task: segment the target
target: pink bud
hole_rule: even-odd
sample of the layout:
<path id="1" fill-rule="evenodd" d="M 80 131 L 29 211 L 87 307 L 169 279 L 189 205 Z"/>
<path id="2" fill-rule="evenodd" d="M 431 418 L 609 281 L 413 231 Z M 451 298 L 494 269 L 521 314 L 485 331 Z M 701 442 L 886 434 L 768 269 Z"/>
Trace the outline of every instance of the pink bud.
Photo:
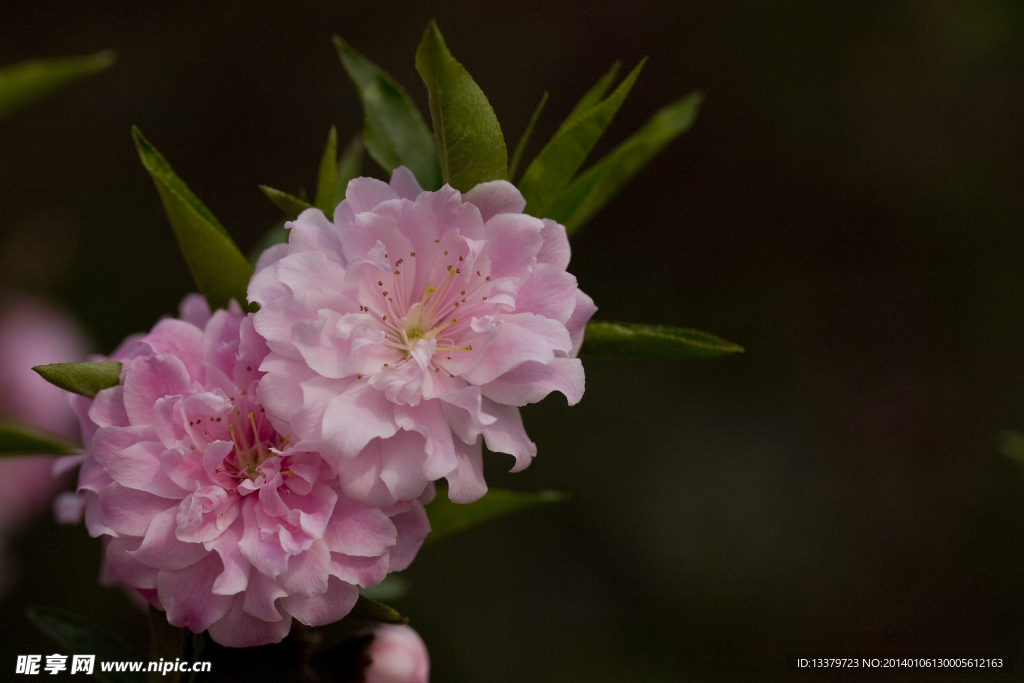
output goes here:
<path id="1" fill-rule="evenodd" d="M 366 683 L 427 683 L 429 679 L 429 656 L 424 643 L 414 629 L 403 625 L 387 625 L 377 630 L 367 652 L 371 662 L 364 673 Z"/>

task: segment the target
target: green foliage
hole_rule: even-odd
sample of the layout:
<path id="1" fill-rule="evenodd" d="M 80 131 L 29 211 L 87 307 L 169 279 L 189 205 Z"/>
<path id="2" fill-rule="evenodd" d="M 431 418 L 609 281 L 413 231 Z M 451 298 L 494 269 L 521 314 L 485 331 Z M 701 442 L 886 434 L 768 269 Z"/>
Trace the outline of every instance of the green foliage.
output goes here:
<path id="1" fill-rule="evenodd" d="M 58 435 L 42 430 L 30 425 L 10 421 L 0 420 L 0 458 L 28 455 L 70 455 L 79 452 L 79 447 L 74 443 Z"/>
<path id="2" fill-rule="evenodd" d="M 692 126 L 697 114 L 702 97 L 701 93 L 694 93 L 658 111 L 644 126 L 602 159 L 576 178 L 567 189 L 552 205 L 546 217 L 554 219 L 565 226 L 568 234 L 572 234 L 592 218 L 627 185 L 640 170 L 645 166 L 669 143 Z"/>
<path id="3" fill-rule="evenodd" d="M 92 55 L 67 58 L 33 60 L 7 66 L 0 70 L 0 118 L 12 113 L 64 86 L 82 78 L 101 72 L 116 62 L 116 55 L 113 51 L 107 50 Z"/>
<path id="4" fill-rule="evenodd" d="M 672 359 L 710 358 L 744 351 L 742 347 L 705 332 L 693 329 L 619 322 L 591 322 L 587 324 L 580 356 L 595 357 L 665 358 Z"/>
<path id="5" fill-rule="evenodd" d="M 467 192 L 479 183 L 507 178 L 507 150 L 499 123 L 487 98 L 462 65 L 452 57 L 435 22 L 431 20 L 416 53 L 416 68 L 427 87 L 435 143 L 441 167 L 442 180 L 461 192 Z"/>
<path id="6" fill-rule="evenodd" d="M 527 168 L 518 186 L 527 202 L 525 212 L 536 217 L 546 217 L 551 206 L 568 185 L 612 120 L 636 81 L 644 64 L 644 59 L 607 98 L 585 111 L 581 111 L 567 120 Z M 601 81 L 591 92 L 600 91 Z M 580 103 L 586 102 L 592 93 L 588 93 Z"/>
<path id="7" fill-rule="evenodd" d="M 369 598 L 364 595 L 360 595 L 349 616 L 356 619 L 372 622 L 395 624 L 403 624 L 408 623 L 408 619 L 406 618 L 393 608 L 381 602 Z"/>
<path id="8" fill-rule="evenodd" d="M 333 125 L 329 131 L 328 140 L 320 163 L 318 176 L 315 206 L 327 215 L 332 215 L 335 206 L 333 202 L 336 190 L 338 170 L 337 159 L 337 131 Z"/>
<path id="9" fill-rule="evenodd" d="M 385 72 L 335 35 L 334 42 L 340 58 L 360 97 L 364 110 L 363 140 L 370 156 L 388 173 L 400 165 L 408 166 L 424 189 L 435 190 L 442 185 L 442 177 L 434 141 L 416 105 L 401 86 Z"/>
<path id="10" fill-rule="evenodd" d="M 508 180 L 513 180 L 521 158 L 529 141 L 532 136 L 533 130 L 548 100 L 548 92 L 545 91 L 538 105 L 532 114 L 527 126 L 516 146 L 508 171 Z"/>
<path id="11" fill-rule="evenodd" d="M 311 204 L 299 198 L 284 192 L 265 185 L 259 185 L 260 189 L 266 197 L 287 215 L 289 219 L 293 220 L 306 209 L 314 207 Z"/>
<path id="12" fill-rule="evenodd" d="M 121 368 L 121 363 L 116 361 L 99 361 L 101 362 L 59 363 L 36 366 L 32 368 L 47 381 L 65 390 L 88 397 L 93 397 L 101 390 L 115 386 L 119 383 Z"/>
<path id="13" fill-rule="evenodd" d="M 93 678 L 104 683 L 144 683 L 146 679 L 144 674 L 131 672 L 102 672 L 99 661 L 132 661 L 138 659 L 137 654 L 122 641 L 98 626 L 87 621 L 72 613 L 50 607 L 35 606 L 27 609 L 26 613 L 30 621 L 42 632 L 54 640 L 69 654 L 95 654 L 97 659 L 93 673 Z"/>
<path id="14" fill-rule="evenodd" d="M 621 61 L 616 61 L 598 81 L 576 104 L 559 128 L 559 133 L 570 125 L 574 120 L 600 103 L 617 76 L 621 66 Z"/>
<path id="15" fill-rule="evenodd" d="M 1002 454 L 1017 462 L 1017 463 L 1024 466 L 1024 435 L 1019 432 L 1011 430 L 1005 430 L 1000 434 L 999 449 Z"/>
<path id="16" fill-rule="evenodd" d="M 491 488 L 481 499 L 469 504 L 458 504 L 451 502 L 445 490 L 439 490 L 434 500 L 425 506 L 432 530 L 425 540 L 426 545 L 462 532 L 502 516 L 541 505 L 560 502 L 566 499 L 565 494 L 555 491 L 543 491 L 532 493 Z"/>
<path id="17" fill-rule="evenodd" d="M 183 255 L 199 290 L 206 298 L 212 309 L 226 308 L 232 298 L 244 305 L 249 280 L 253 269 L 218 220 L 175 173 L 163 156 L 145 139 L 137 128 L 133 127 L 132 132 L 140 159 L 152 178 L 159 194 Z"/>

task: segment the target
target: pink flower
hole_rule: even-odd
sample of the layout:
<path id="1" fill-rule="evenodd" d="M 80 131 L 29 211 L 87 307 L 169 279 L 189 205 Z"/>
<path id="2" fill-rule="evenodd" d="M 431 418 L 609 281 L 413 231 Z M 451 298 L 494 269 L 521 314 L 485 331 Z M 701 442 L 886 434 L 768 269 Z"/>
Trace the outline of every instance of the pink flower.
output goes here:
<path id="1" fill-rule="evenodd" d="M 577 356 L 586 323 L 596 308 L 567 271 L 570 253 L 564 227 L 521 213 L 526 201 L 514 186 L 502 180 L 480 184 L 464 195 L 448 186 L 434 192 L 423 192 L 410 172 L 402 166 L 394 171 L 390 185 L 366 177 L 350 181 L 345 200 L 335 209 L 333 225 L 319 210 L 308 209 L 292 224 L 288 243 L 273 247 L 261 257 L 248 296 L 262 306 L 255 318 L 256 329 L 266 338 L 271 352 L 260 368 L 268 372 L 258 392 L 276 428 L 337 457 L 344 490 L 352 496 L 379 504 L 415 498 L 429 482 L 446 476 L 452 501 L 471 502 L 484 494 L 481 447 L 515 456 L 514 472 L 526 468 L 537 451 L 524 429 L 517 407 L 537 401 L 557 389 L 574 405 L 584 392 L 584 370 Z"/>
<path id="2" fill-rule="evenodd" d="M 70 437 L 76 437 L 77 420 L 66 399 L 67 393 L 44 381 L 31 367 L 42 364 L 83 360 L 86 355 L 85 335 L 78 324 L 67 314 L 36 299 L 20 298 L 9 303 L 0 315 L 0 388 L 0 417 L 24 422 Z M 0 540 L 32 515 L 47 507 L 56 493 L 60 483 L 52 473 L 54 458 L 42 456 L 0 459 Z M 0 566 L 0 581 L 8 573 Z M 0 565 L 7 563 L 0 548 Z"/>
<path id="3" fill-rule="evenodd" d="M 402 502 L 383 509 L 352 500 L 340 491 L 339 482 L 319 453 L 302 447 L 268 423 L 256 392 L 267 347 L 237 306 L 211 314 L 200 296 L 192 295 L 183 302 L 181 319 L 163 319 L 145 336 L 128 339 L 111 357 L 122 362 L 121 385 L 99 392 L 94 400 L 76 397 L 89 452 L 80 472 L 79 488 L 87 497 L 85 517 L 89 534 L 105 538 L 105 579 L 124 582 L 166 614 L 170 624 L 210 633 L 215 641 L 233 648 L 278 642 L 289 632 L 292 618 L 311 626 L 334 622 L 347 614 L 358 597 L 356 585 L 370 586 L 409 564 L 430 528 L 419 500 Z"/>
<path id="4" fill-rule="evenodd" d="M 398 625 L 386 625 L 377 630 L 366 652 L 371 661 L 363 673 L 365 683 L 428 683 L 430 662 L 427 650 L 420 636 L 410 626 Z"/>

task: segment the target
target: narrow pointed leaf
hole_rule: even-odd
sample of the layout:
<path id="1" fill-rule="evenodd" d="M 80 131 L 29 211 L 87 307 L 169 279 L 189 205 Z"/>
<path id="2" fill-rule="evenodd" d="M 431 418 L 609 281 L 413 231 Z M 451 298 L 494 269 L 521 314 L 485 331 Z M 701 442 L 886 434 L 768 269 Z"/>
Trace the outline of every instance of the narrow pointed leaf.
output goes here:
<path id="1" fill-rule="evenodd" d="M 510 181 L 514 178 L 519 163 L 526 147 L 532 135 L 535 126 L 548 100 L 548 92 L 545 91 L 538 105 L 532 114 L 527 126 L 516 146 L 508 171 L 508 177 Z"/>
<path id="2" fill-rule="evenodd" d="M 0 70 L 0 117 L 7 115 L 56 90 L 74 81 L 100 72 L 112 65 L 116 60 L 116 55 L 113 51 L 107 50 L 92 55 L 67 58 L 33 60 L 7 66 Z"/>
<path id="3" fill-rule="evenodd" d="M 121 371 L 121 363 L 116 361 L 99 361 L 101 362 L 60 363 L 36 366 L 32 368 L 47 381 L 65 390 L 88 397 L 93 397 L 101 390 L 118 385 Z"/>
<path id="4" fill-rule="evenodd" d="M 306 209 L 314 207 L 311 204 L 299 198 L 284 192 L 265 185 L 259 185 L 260 189 L 266 197 L 287 215 L 289 219 L 293 220 Z"/>
<path id="5" fill-rule="evenodd" d="M 558 491 L 522 492 L 491 488 L 480 500 L 469 504 L 452 503 L 444 491 L 439 491 L 435 499 L 425 506 L 432 530 L 425 540 L 426 545 L 467 530 L 502 516 L 541 505 L 565 501 L 566 495 Z"/>
<path id="6" fill-rule="evenodd" d="M 333 201 L 334 208 L 344 200 L 349 181 L 359 176 L 362 171 L 364 156 L 364 143 L 361 135 L 356 134 L 345 148 L 338 161 L 335 187 Z M 333 207 L 332 212 L 326 214 L 329 219 L 333 219 Z"/>
<path id="7" fill-rule="evenodd" d="M 578 115 L 557 132 L 526 170 L 518 186 L 527 202 L 525 212 L 536 217 L 545 217 L 555 200 L 560 196 L 610 123 L 633 86 L 644 64 L 644 59 L 607 98 L 589 110 Z"/>
<path id="8" fill-rule="evenodd" d="M 431 20 L 416 53 L 416 68 L 427 88 L 435 143 L 441 167 L 442 180 L 461 192 L 467 192 L 479 183 L 507 178 L 508 155 L 499 123 L 487 98 L 462 65 L 451 56 L 435 21 Z"/>
<path id="9" fill-rule="evenodd" d="M 95 654 L 96 659 L 92 677 L 102 683 L 143 683 L 147 680 L 144 674 L 135 672 L 127 672 L 103 671 L 99 663 L 114 661 L 134 661 L 139 659 L 138 654 L 120 639 L 101 628 L 72 613 L 50 607 L 28 607 L 26 614 L 31 622 L 42 632 L 58 643 L 66 654 Z"/>
<path id="10" fill-rule="evenodd" d="M 360 595 L 350 614 L 351 617 L 368 621 L 395 624 L 403 624 L 409 621 L 395 609 L 379 601 L 368 598 L 364 595 Z"/>
<path id="11" fill-rule="evenodd" d="M 141 161 L 153 180 L 177 239 L 181 251 L 197 286 L 213 309 L 226 308 L 231 298 L 244 305 L 249 280 L 252 274 L 251 266 L 221 224 L 175 173 L 163 156 L 145 139 L 137 128 L 133 127 L 132 132 Z"/>
<path id="12" fill-rule="evenodd" d="M 337 163 L 337 131 L 333 125 L 330 129 L 327 143 L 320 163 L 315 202 L 316 207 L 328 215 L 333 215 L 334 206 L 333 201 L 337 183 L 338 168 Z"/>
<path id="13" fill-rule="evenodd" d="M 610 153 L 574 180 L 561 196 L 553 204 L 545 216 L 563 224 L 570 235 L 592 218 L 631 181 L 640 170 L 645 166 L 667 145 L 693 125 L 703 95 L 696 92 L 659 110 L 643 127 L 618 146 Z"/>
<path id="14" fill-rule="evenodd" d="M 0 458 L 24 455 L 69 455 L 77 453 L 81 450 L 78 445 L 58 435 L 42 430 L 30 425 L 10 421 L 0 420 Z"/>
<path id="15" fill-rule="evenodd" d="M 999 449 L 1001 453 L 1015 461 L 1019 464 L 1024 465 L 1024 435 L 1019 432 L 1011 430 L 1005 430 L 1000 434 Z"/>
<path id="16" fill-rule="evenodd" d="M 369 156 L 389 173 L 400 164 L 408 167 L 425 189 L 434 190 L 442 186 L 441 173 L 433 138 L 419 110 L 403 88 L 385 72 L 335 35 L 334 42 L 339 56 L 361 99 L 364 111 L 363 139 Z"/>
<path id="17" fill-rule="evenodd" d="M 598 81 L 578 102 L 570 112 L 559 129 L 560 131 L 569 125 L 577 118 L 588 111 L 601 102 L 613 82 L 617 76 L 621 66 L 621 61 L 615 61 L 609 69 Z"/>
<path id="18" fill-rule="evenodd" d="M 617 322 L 591 322 L 587 324 L 580 356 L 599 357 L 661 358 L 672 359 L 707 358 L 742 352 L 743 347 L 705 332 L 693 329 Z"/>

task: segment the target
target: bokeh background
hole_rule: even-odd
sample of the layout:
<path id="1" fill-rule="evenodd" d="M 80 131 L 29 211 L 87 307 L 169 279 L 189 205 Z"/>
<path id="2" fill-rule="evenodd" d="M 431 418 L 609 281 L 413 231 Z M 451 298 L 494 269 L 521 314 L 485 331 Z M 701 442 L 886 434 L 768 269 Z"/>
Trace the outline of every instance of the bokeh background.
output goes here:
<path id="1" fill-rule="evenodd" d="M 0 122 L 0 288 L 52 296 L 84 321 L 101 353 L 174 310 L 191 283 L 152 185 L 136 157 L 128 129 L 136 123 L 246 250 L 280 217 L 256 184 L 311 191 L 329 126 L 344 139 L 359 129 L 362 112 L 329 40 L 338 33 L 402 82 L 425 110 L 426 96 L 412 62 L 426 20 L 436 16 L 450 48 L 488 95 L 512 147 L 544 90 L 552 95 L 530 150 L 535 154 L 577 99 L 614 60 L 651 59 L 597 153 L 608 150 L 661 106 L 697 88 L 707 95 L 697 122 L 576 238 L 571 269 L 600 306 L 598 318 L 698 327 L 745 345 L 745 355 L 700 362 L 589 361 L 586 398 L 571 410 L 559 394 L 524 412 L 541 454 L 524 474 L 507 475 L 511 457 L 491 455 L 487 475 L 494 486 L 572 491 L 572 502 L 497 522 L 425 550 L 409 572 L 413 591 L 397 603 L 431 649 L 435 682 L 786 680 L 788 653 L 998 653 L 1013 656 L 1024 676 L 1024 469 L 998 453 L 999 430 L 1024 427 L 1024 9 L 1014 0 L 891 0 L 875 2 L 334 2 L 84 2 L 7 0 L 0 19 L 0 63 L 115 48 L 118 65 Z M 21 615 L 27 604 L 52 604 L 85 614 L 143 646 L 145 623 L 118 591 L 96 587 L 100 547 L 79 527 L 57 527 L 45 514 L 13 539 L 16 582 L 0 604 L 0 678 L 13 677 L 14 655 L 55 650 Z"/>

